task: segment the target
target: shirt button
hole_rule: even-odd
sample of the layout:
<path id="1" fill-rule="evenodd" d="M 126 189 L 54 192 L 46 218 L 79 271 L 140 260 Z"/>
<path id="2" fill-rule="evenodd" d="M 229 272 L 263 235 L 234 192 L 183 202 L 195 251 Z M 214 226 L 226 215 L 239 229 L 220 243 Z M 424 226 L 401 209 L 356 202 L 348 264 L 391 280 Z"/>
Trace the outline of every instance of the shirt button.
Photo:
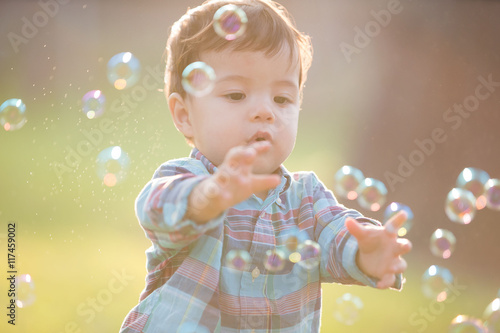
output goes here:
<path id="1" fill-rule="evenodd" d="M 260 275 L 260 271 L 258 267 L 255 267 L 251 274 L 252 276 L 252 281 L 253 283 L 255 279 Z"/>
<path id="2" fill-rule="evenodd" d="M 282 203 L 282 200 L 278 197 L 276 201 L 279 205 L 280 204 Z"/>

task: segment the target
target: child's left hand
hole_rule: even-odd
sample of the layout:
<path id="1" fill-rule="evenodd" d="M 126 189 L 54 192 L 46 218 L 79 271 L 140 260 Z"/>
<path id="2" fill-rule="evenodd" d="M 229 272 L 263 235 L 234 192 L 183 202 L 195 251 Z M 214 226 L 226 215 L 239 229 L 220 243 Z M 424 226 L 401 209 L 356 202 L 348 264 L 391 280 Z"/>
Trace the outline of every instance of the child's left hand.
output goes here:
<path id="1" fill-rule="evenodd" d="M 411 243 L 408 239 L 398 238 L 397 232 L 406 220 L 407 216 L 405 212 L 401 211 L 388 220 L 384 226 L 363 225 L 352 218 L 347 218 L 345 224 L 348 230 L 358 241 L 358 251 L 356 257 L 356 261 L 359 268 L 367 275 L 378 279 L 377 288 L 383 289 L 388 288 L 394 285 L 396 279 L 395 275 L 403 272 L 407 267 L 406 261 L 401 256 L 407 253 L 411 250 Z"/>

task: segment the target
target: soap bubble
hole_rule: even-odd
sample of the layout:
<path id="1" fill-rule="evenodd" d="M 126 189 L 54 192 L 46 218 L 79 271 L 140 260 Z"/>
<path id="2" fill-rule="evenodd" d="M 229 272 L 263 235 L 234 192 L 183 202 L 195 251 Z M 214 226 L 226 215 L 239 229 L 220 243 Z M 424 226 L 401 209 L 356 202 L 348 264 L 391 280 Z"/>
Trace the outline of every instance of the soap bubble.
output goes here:
<path id="1" fill-rule="evenodd" d="M 432 299 L 436 299 L 439 303 L 445 300 L 449 297 L 450 290 L 449 286 L 453 283 L 453 276 L 449 270 L 445 268 L 435 265 L 431 265 L 424 274 L 422 278 L 422 288 L 423 292 L 426 297 Z"/>
<path id="2" fill-rule="evenodd" d="M 251 258 L 249 253 L 247 251 L 243 250 L 238 250 L 234 249 L 230 251 L 229 251 L 226 256 L 226 262 L 229 267 L 237 270 L 244 271 L 248 270 L 249 267 L 251 262 Z"/>
<path id="3" fill-rule="evenodd" d="M 24 103 L 21 99 L 14 98 L 7 100 L 0 105 L 0 123 L 6 131 L 12 131 L 17 130 L 24 126 L 27 121 L 25 114 L 26 107 Z"/>
<path id="4" fill-rule="evenodd" d="M 286 257 L 285 252 L 279 249 L 273 249 L 275 250 L 270 250 L 266 251 L 266 253 L 264 261 L 264 266 L 267 270 L 271 272 L 276 272 L 284 269 Z"/>
<path id="5" fill-rule="evenodd" d="M 486 333 L 488 332 L 486 328 L 483 324 L 481 320 L 471 317 L 464 315 L 459 315 L 453 319 L 448 329 L 448 333 Z"/>
<path id="6" fill-rule="evenodd" d="M 430 243 L 430 247 L 431 251 L 434 255 L 445 259 L 449 258 L 455 249 L 456 239 L 452 232 L 444 229 L 438 229 L 434 231 L 431 237 Z"/>
<path id="7" fill-rule="evenodd" d="M 201 97 L 211 92 L 214 86 L 214 82 L 216 77 L 215 73 L 212 67 L 201 61 L 198 61 L 187 65 L 182 74 L 182 85 L 185 91 L 188 93 L 198 97 Z"/>
<path id="8" fill-rule="evenodd" d="M 363 303 L 359 297 L 346 292 L 345 294 L 340 297 L 336 299 L 335 308 L 333 314 L 336 320 L 346 325 L 353 325 L 359 318 L 361 311 L 363 308 Z"/>
<path id="9" fill-rule="evenodd" d="M 350 200 L 355 200 L 358 196 L 357 190 L 358 186 L 362 183 L 365 177 L 362 172 L 358 169 L 351 166 L 345 165 L 337 171 L 334 177 L 334 189 L 335 193 Z"/>
<path id="10" fill-rule="evenodd" d="M 297 250 L 300 255 L 300 261 L 297 263 L 302 267 L 309 270 L 314 268 L 318 266 L 320 262 L 321 258 L 321 252 L 319 244 L 311 240 L 307 240 L 300 244 L 299 243 Z"/>
<path id="11" fill-rule="evenodd" d="M 370 178 L 365 178 L 359 186 L 357 190 L 358 195 L 358 202 L 363 208 L 368 209 L 372 211 L 378 211 L 385 202 L 386 201 L 387 189 L 383 182 L 376 179 Z"/>
<path id="12" fill-rule="evenodd" d="M 384 213 L 384 224 L 391 218 L 396 214 L 401 211 L 406 212 L 407 218 L 403 225 L 402 225 L 398 231 L 398 236 L 403 237 L 409 232 L 412 227 L 413 223 L 414 215 L 410 207 L 404 204 L 396 202 L 393 202 L 387 206 Z"/>
<path id="13" fill-rule="evenodd" d="M 489 328 L 489 332 L 500 332 L 500 290 L 499 292 L 499 296 L 492 301 L 486 308 L 483 314 L 483 318 L 485 323 L 485 326 Z"/>
<path id="14" fill-rule="evenodd" d="M 476 168 L 468 167 L 463 170 L 458 177 L 456 183 L 456 187 L 464 189 L 469 191 L 475 196 L 476 200 L 476 207 L 478 210 L 483 209 L 486 205 L 486 199 L 484 195 L 485 191 L 485 186 L 486 182 L 490 179 L 489 175 L 484 171 L 480 169 Z"/>
<path id="15" fill-rule="evenodd" d="M 19 308 L 23 308 L 31 305 L 35 302 L 36 298 L 35 291 L 35 287 L 34 283 L 30 274 L 23 274 L 15 277 L 17 291 L 16 304 Z"/>
<path id="16" fill-rule="evenodd" d="M 488 208 L 496 210 L 500 210 L 500 180 L 498 179 L 491 179 L 486 182 L 485 188 L 486 204 Z"/>
<path id="17" fill-rule="evenodd" d="M 100 179 L 102 179 L 104 184 L 109 187 L 112 187 L 123 181 L 126 176 L 130 162 L 130 160 L 127 153 L 118 146 L 113 146 L 107 148 L 103 150 L 98 154 L 97 161 L 97 173 Z"/>
<path id="18" fill-rule="evenodd" d="M 233 40 L 238 37 L 242 35 L 245 31 L 248 20 L 244 10 L 237 6 L 232 4 L 228 4 L 218 9 L 214 15 L 213 20 L 213 26 L 216 33 L 223 38 L 227 40 Z"/>
<path id="19" fill-rule="evenodd" d="M 469 224 L 475 216 L 476 210 L 476 200 L 474 196 L 470 191 L 458 188 L 453 188 L 448 194 L 446 200 L 445 208 L 445 212 L 449 219 L 454 222 L 464 224 Z"/>
<path id="20" fill-rule="evenodd" d="M 116 89 L 121 90 L 131 87 L 137 83 L 139 79 L 141 67 L 140 62 L 132 53 L 128 52 L 123 52 L 115 55 L 110 59 L 107 65 L 107 76 L 109 81 Z"/>
<path id="21" fill-rule="evenodd" d="M 105 97 L 100 90 L 91 90 L 84 95 L 82 99 L 82 109 L 83 113 L 88 117 L 86 118 L 92 119 L 96 118 L 102 115 L 104 111 L 105 101 L 106 101 Z"/>

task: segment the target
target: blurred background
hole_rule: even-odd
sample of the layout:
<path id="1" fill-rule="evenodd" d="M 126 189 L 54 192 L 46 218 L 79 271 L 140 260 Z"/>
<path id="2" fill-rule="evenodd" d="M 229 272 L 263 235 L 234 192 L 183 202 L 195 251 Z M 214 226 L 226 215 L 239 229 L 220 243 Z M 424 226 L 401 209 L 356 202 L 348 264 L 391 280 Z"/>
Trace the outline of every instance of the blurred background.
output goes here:
<path id="1" fill-rule="evenodd" d="M 0 104 L 10 99 L 21 99 L 25 106 L 25 124 L 16 129 L 3 123 L 0 132 L 1 161 L 0 186 L 1 309 L 0 332 L 117 332 L 126 314 L 137 303 L 146 273 L 144 252 L 150 244 L 135 219 L 134 200 L 161 162 L 189 155 L 190 148 L 173 126 L 162 90 L 163 68 L 162 56 L 170 26 L 190 7 L 198 5 L 200 1 L 174 0 L 120 1 L 6 0 L 0 1 Z M 452 319 L 461 314 L 481 319 L 488 304 L 494 300 L 500 287 L 499 243 L 500 211 L 484 208 L 467 225 L 451 222 L 444 210 L 446 197 L 464 167 L 484 169 L 492 178 L 500 178 L 499 154 L 500 132 L 500 1 L 372 1 L 282 0 L 301 30 L 313 37 L 314 61 L 306 84 L 296 148 L 285 164 L 290 171 L 314 170 L 327 187 L 334 188 L 334 175 L 344 164 L 358 168 L 367 176 L 383 181 L 388 188 L 387 201 L 375 213 L 339 195 L 340 202 L 382 221 L 385 207 L 391 202 L 405 203 L 414 213 L 413 225 L 406 235 L 413 243 L 413 251 L 406 256 L 409 266 L 403 291 L 383 291 L 362 287 L 323 284 L 322 332 L 446 332 Z M 7 224 L 16 223 L 16 268 L 24 303 L 17 309 L 16 326 L 8 325 Z M 130 51 L 141 63 L 136 85 L 119 90 L 108 81 L 107 66 L 113 55 Z M 455 278 L 447 298 L 438 302 L 425 296 L 422 291 L 422 275 L 432 264 L 447 268 Z M 447 260 L 432 254 L 429 239 L 436 228 L 445 228 L 456 236 L 456 249 Z M 364 304 L 351 321 L 336 318 L 337 299 L 346 293 L 359 297 Z M 89 104 L 88 91 L 94 98 L 91 103 L 105 102 L 101 112 L 92 119 L 82 111 Z M 102 167 L 114 155 L 114 178 L 104 178 Z M 427 152 L 416 143 L 428 142 Z"/>

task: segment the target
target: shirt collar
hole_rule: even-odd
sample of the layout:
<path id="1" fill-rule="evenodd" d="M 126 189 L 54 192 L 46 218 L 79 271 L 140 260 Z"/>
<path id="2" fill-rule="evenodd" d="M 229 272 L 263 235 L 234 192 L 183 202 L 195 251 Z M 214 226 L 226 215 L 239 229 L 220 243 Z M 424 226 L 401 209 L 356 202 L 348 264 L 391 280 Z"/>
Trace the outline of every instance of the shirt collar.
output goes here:
<path id="1" fill-rule="evenodd" d="M 217 170 L 217 167 L 196 148 L 193 148 L 190 154 L 190 157 L 201 161 L 206 168 L 210 174 L 214 174 Z M 280 167 L 274 172 L 280 175 L 282 179 L 280 185 L 276 188 L 281 188 L 280 194 L 286 191 L 289 187 L 291 183 L 292 178 L 290 174 L 286 168 L 281 164 Z"/>

